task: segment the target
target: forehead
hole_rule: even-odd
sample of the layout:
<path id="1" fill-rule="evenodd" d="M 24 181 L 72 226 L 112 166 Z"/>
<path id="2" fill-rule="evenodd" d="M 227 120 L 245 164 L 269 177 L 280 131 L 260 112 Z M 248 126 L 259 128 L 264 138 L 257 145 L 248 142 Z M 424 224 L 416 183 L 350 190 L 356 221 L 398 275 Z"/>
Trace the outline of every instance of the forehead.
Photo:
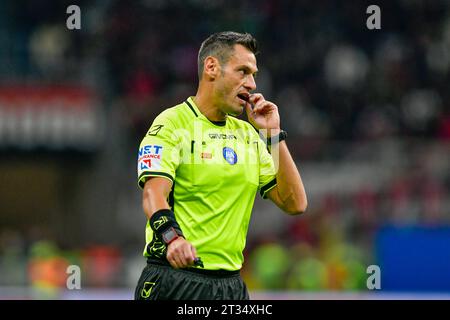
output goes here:
<path id="1" fill-rule="evenodd" d="M 243 46 L 239 44 L 238 44 L 234 46 L 234 51 L 230 57 L 228 62 L 229 64 L 234 66 L 241 65 L 246 66 L 252 70 L 254 72 L 258 71 L 257 70 L 257 63 L 255 55 L 250 50 Z"/>

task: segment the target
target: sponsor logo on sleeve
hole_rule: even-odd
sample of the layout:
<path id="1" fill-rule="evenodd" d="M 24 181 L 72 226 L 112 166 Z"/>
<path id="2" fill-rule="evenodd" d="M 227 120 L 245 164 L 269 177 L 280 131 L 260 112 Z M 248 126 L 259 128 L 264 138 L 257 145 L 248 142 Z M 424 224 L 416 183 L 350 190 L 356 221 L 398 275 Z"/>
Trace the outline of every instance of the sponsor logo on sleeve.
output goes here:
<path id="1" fill-rule="evenodd" d="M 146 145 L 139 148 L 138 161 L 138 171 L 139 175 L 142 171 L 151 170 L 159 170 L 161 166 L 162 153 L 163 147 L 158 145 Z"/>

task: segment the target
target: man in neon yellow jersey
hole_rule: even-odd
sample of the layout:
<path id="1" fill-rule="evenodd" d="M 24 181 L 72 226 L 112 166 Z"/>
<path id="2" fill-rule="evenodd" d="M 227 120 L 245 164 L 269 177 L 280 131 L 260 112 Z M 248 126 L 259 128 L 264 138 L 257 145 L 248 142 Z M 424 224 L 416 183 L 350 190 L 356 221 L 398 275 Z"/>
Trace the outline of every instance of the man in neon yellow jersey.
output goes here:
<path id="1" fill-rule="evenodd" d="M 290 214 L 299 214 L 305 211 L 307 206 L 306 194 L 300 175 L 284 141 L 287 136 L 286 132 L 280 129 L 280 120 L 277 106 L 263 97 L 262 93 L 251 93 L 256 90 L 255 76 L 258 70 L 256 60 L 257 42 L 251 35 L 227 31 L 214 34 L 207 38 L 200 47 L 198 58 L 199 86 L 196 95 L 158 115 L 141 143 L 138 156 L 138 182 L 143 191 L 143 209 L 148 219 L 144 255 L 147 259 L 147 263 L 138 282 L 135 293 L 135 299 L 249 299 L 248 291 L 239 273 L 243 263 L 243 252 L 252 209 L 257 191 L 264 198 L 268 198 L 284 211 Z M 245 110 L 250 122 L 235 118 Z"/>

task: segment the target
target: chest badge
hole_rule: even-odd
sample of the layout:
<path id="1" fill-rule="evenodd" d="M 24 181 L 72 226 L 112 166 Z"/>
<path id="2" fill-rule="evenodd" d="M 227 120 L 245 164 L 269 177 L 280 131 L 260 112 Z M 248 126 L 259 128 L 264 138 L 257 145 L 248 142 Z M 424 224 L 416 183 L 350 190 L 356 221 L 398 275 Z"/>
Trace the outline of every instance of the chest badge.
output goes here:
<path id="1" fill-rule="evenodd" d="M 230 164 L 233 165 L 237 163 L 237 155 L 233 149 L 229 147 L 224 147 L 223 150 L 223 156 L 226 161 Z"/>

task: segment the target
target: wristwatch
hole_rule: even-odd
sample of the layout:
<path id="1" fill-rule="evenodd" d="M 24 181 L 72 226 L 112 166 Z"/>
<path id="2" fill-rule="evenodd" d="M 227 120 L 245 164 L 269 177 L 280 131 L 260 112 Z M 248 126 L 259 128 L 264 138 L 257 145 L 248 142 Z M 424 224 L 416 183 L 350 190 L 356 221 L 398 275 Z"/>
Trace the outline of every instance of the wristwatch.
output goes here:
<path id="1" fill-rule="evenodd" d="M 170 243 L 181 237 L 178 233 L 174 227 L 171 227 L 162 233 L 162 235 L 161 233 L 163 242 L 168 246 Z"/>
<path id="2" fill-rule="evenodd" d="M 267 144 L 269 145 L 273 145 L 278 143 L 286 139 L 287 137 L 287 132 L 283 130 L 280 130 L 279 134 L 269 138 L 268 140 L 267 138 Z"/>

